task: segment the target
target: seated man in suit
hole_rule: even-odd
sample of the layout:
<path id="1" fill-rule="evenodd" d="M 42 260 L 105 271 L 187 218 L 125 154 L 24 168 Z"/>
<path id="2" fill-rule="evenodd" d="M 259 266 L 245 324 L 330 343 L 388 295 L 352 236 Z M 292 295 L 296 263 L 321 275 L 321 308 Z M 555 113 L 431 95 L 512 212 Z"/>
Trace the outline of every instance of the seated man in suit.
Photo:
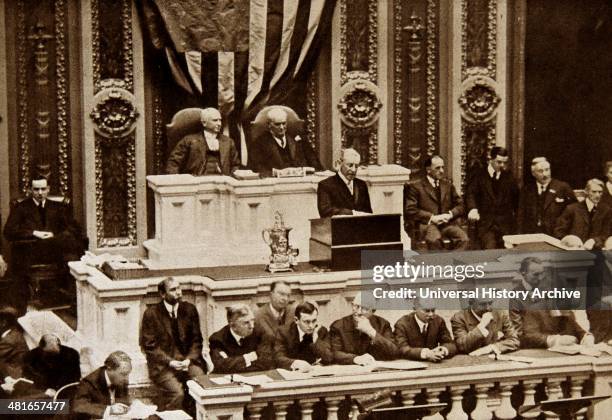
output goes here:
<path id="1" fill-rule="evenodd" d="M 491 150 L 487 167 L 474 175 L 467 186 L 466 199 L 469 220 L 477 223 L 477 234 L 482 248 L 487 249 L 504 248 L 503 235 L 515 234 L 515 224 L 519 193 L 519 188 L 511 172 L 506 170 L 509 157 L 508 151 L 502 147 L 495 146 Z"/>
<path id="2" fill-rule="evenodd" d="M 522 260 L 519 271 L 522 277 L 521 284 L 515 287 L 514 291 L 530 291 L 541 286 L 548 286 L 541 283 L 546 279 L 546 274 L 544 266 L 541 260 L 536 257 L 527 257 Z M 546 299 L 540 299 L 534 298 L 530 296 L 525 300 L 517 298 L 509 300 L 509 313 L 510 319 L 520 340 L 522 340 L 523 334 L 523 318 L 526 312 L 530 310 L 542 310 L 547 308 Z"/>
<path id="3" fill-rule="evenodd" d="M 53 398 L 59 389 L 68 384 L 79 381 L 81 377 L 79 353 L 75 349 L 62 345 L 59 338 L 54 334 L 46 334 L 41 337 L 38 347 L 31 350 L 25 355 L 23 376 L 34 381 L 34 386 L 42 391 L 48 398 Z"/>
<path id="4" fill-rule="evenodd" d="M 255 313 L 255 333 L 259 335 L 265 335 L 267 339 L 272 343 L 279 328 L 291 324 L 293 318 L 289 306 L 289 302 L 291 295 L 291 287 L 283 280 L 272 282 L 270 286 L 270 302 L 258 308 Z"/>
<path id="5" fill-rule="evenodd" d="M 443 318 L 435 313 L 436 303 L 434 299 L 421 298 L 417 297 L 414 301 L 414 312 L 408 314 L 403 316 L 396 322 L 394 331 L 395 341 L 399 349 L 399 354 L 402 358 L 417 360 L 425 360 L 433 362 L 438 362 L 446 358 L 452 357 L 457 351 L 456 346 L 448 329 Z"/>
<path id="6" fill-rule="evenodd" d="M 274 354 L 276 361 L 276 367 L 307 372 L 311 370 L 313 364 L 331 364 L 333 359 L 327 328 L 318 325 L 318 308 L 310 302 L 304 302 L 296 306 L 294 321 L 290 325 L 282 327 L 277 331 L 274 344 Z"/>
<path id="7" fill-rule="evenodd" d="M 597 179 L 592 179 L 587 182 L 585 189 L 586 196 L 585 201 L 568 205 L 558 220 L 554 232 L 556 238 L 561 239 L 568 235 L 574 235 L 580 238 L 583 244 L 584 250 L 601 249 L 607 237 L 612 235 L 612 209 L 598 205 L 602 197 L 604 186 L 603 182 Z"/>
<path id="8" fill-rule="evenodd" d="M 367 184 L 362 180 L 356 178 L 357 173 L 360 162 L 360 156 L 358 152 L 352 148 L 342 149 L 339 169 L 335 175 L 319 182 L 317 192 L 317 206 L 321 217 L 330 217 L 336 215 L 353 215 L 365 213 L 372 213 L 372 211 Z"/>
<path id="9" fill-rule="evenodd" d="M 521 346 L 524 348 L 550 348 L 560 346 L 572 345 L 578 343 L 589 346 L 594 344 L 594 337 L 579 326 L 575 319 L 574 313 L 570 310 L 548 309 L 550 310 L 529 310 L 525 312 L 523 319 L 523 336 L 521 340 Z M 552 306 L 549 302 L 549 308 Z"/>
<path id="10" fill-rule="evenodd" d="M 119 416 L 128 412 L 129 406 L 128 386 L 130 373 L 132 369 L 130 357 L 124 351 L 115 351 L 106 358 L 104 365 L 82 379 L 77 388 L 71 407 L 71 412 L 79 418 L 86 419 L 95 419 L 108 418 L 113 415 Z"/>
<path id="11" fill-rule="evenodd" d="M 249 157 L 249 166 L 255 171 L 259 173 L 263 176 L 271 176 L 273 168 L 278 169 L 282 169 L 290 167 L 312 167 L 318 170 L 322 168 L 318 158 L 308 143 L 300 138 L 299 136 L 293 137 L 287 133 L 287 114 L 281 107 L 273 107 L 267 112 L 268 124 L 268 131 L 256 139 Z"/>
<path id="12" fill-rule="evenodd" d="M 440 157 L 435 155 L 425 161 L 426 177 L 408 185 L 404 206 L 404 220 L 412 220 L 417 223 L 420 237 L 425 240 L 430 250 L 439 250 L 443 248 L 441 239 L 448 238 L 453 242 L 455 249 L 462 250 L 466 249 L 468 244 L 468 236 L 458 224 L 458 218 L 464 215 L 464 209 L 462 199 L 457 193 L 451 181 L 444 179 L 444 160 Z"/>
<path id="13" fill-rule="evenodd" d="M 536 181 L 526 182 L 520 194 L 518 214 L 518 233 L 544 233 L 553 237 L 556 223 L 565 208 L 570 204 L 576 202 L 576 198 L 573 189 L 566 183 L 551 177 L 550 163 L 543 156 L 532 159 L 531 172 Z"/>
<path id="14" fill-rule="evenodd" d="M 166 168 L 166 174 L 190 174 L 194 176 L 211 175 L 231 175 L 240 165 L 240 161 L 234 141 L 230 138 L 220 133 L 222 124 L 221 114 L 214 108 L 206 108 L 201 111 L 201 120 L 203 128 L 201 132 L 187 135 L 176 144 L 167 161 Z"/>
<path id="15" fill-rule="evenodd" d="M 492 301 L 482 298 L 470 299 L 470 308 L 455 313 L 451 319 L 451 324 L 458 352 L 475 356 L 480 356 L 493 353 L 498 354 L 513 351 L 519 348 L 519 339 L 506 313 L 496 310 L 492 310 Z"/>
<path id="16" fill-rule="evenodd" d="M 330 336 L 334 362 L 338 364 L 356 364 L 365 366 L 374 364 L 376 360 L 391 360 L 397 358 L 398 350 L 393 338 L 391 327 L 388 321 L 374 314 L 374 309 L 367 307 L 362 304 L 361 296 L 358 294 L 352 302 L 352 314 L 335 321 L 330 328 Z"/>
<path id="17" fill-rule="evenodd" d="M 5 373 L 15 379 L 21 377 L 23 373 L 23 364 L 24 358 L 28 350 L 28 348 L 23 335 L 23 331 L 17 321 L 17 310 L 11 306 L 2 306 L 0 309 L 0 366 Z"/>
<path id="18" fill-rule="evenodd" d="M 190 379 L 202 379 L 206 366 L 202 355 L 203 343 L 198 312 L 193 304 L 181 301 L 182 295 L 180 284 L 171 276 L 158 283 L 158 289 L 162 301 L 147 308 L 143 315 L 140 334 L 140 345 L 147 358 L 147 365 L 150 379 L 160 390 L 160 406 L 162 410 L 173 410 L 185 408 L 183 384 Z"/>
<path id="19" fill-rule="evenodd" d="M 604 172 L 606 179 L 602 197 L 600 204 L 608 208 L 612 208 L 612 161 L 607 161 L 604 168 Z"/>
<path id="20" fill-rule="evenodd" d="M 590 325 L 590 331 L 593 333 L 596 343 L 603 342 L 608 342 L 612 343 L 612 242 L 612 235 L 605 242 L 603 250 L 596 260 L 594 265 L 589 271 L 587 282 L 588 286 L 587 315 Z"/>
<path id="21" fill-rule="evenodd" d="M 236 304 L 227 308 L 227 315 L 228 325 L 211 335 L 209 341 L 211 354 L 216 373 L 237 373 L 266 370 L 270 368 L 272 359 L 271 350 L 272 344 L 266 336 L 255 333 L 253 312 L 246 304 Z"/>
<path id="22" fill-rule="evenodd" d="M 48 199 L 50 189 L 47 179 L 41 176 L 32 178 L 31 185 L 31 196 L 18 203 L 11 211 L 4 229 L 4 235 L 10 241 L 31 240 L 35 241 L 29 254 L 25 256 L 28 260 L 21 263 L 20 269 L 24 269 L 32 263 L 66 262 L 79 259 L 82 254 L 82 243 L 80 237 L 80 230 L 69 209 L 65 204 Z"/>

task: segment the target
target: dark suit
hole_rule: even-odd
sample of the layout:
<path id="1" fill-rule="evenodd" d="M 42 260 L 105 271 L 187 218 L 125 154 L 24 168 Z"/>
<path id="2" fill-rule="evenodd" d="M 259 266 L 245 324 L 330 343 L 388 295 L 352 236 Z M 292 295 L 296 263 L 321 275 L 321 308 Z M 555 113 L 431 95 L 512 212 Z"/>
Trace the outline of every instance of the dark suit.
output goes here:
<path id="1" fill-rule="evenodd" d="M 459 353 L 469 353 L 477 349 L 487 345 L 494 344 L 499 348 L 502 353 L 512 351 L 519 348 L 519 340 L 507 314 L 500 311 L 492 311 L 493 319 L 487 327 L 489 334 L 485 337 L 477 326 L 480 321 L 476 318 L 471 309 L 467 309 L 455 313 L 451 319 L 451 324 L 456 345 Z"/>
<path id="2" fill-rule="evenodd" d="M 551 309 L 550 301 L 546 299 L 531 298 L 531 293 L 528 293 L 528 298 L 524 300 L 519 298 L 509 300 L 509 316 L 513 326 L 521 343 L 523 339 L 523 319 L 527 311 L 532 311 L 547 310 Z M 526 291 L 525 287 L 521 284 L 512 290 L 514 291 Z"/>
<path id="3" fill-rule="evenodd" d="M 433 349 L 439 346 L 445 347 L 449 352 L 447 357 L 451 357 L 456 353 L 457 349 L 450 333 L 442 317 L 435 315 L 433 319 L 427 323 L 426 335 L 422 334 L 416 320 L 416 312 L 411 313 L 403 316 L 395 323 L 394 333 L 395 341 L 399 349 L 399 353 L 400 357 L 417 360 L 421 360 L 421 352 L 423 348 Z"/>
<path id="4" fill-rule="evenodd" d="M 353 195 L 344 181 L 337 174 L 319 182 L 317 192 L 317 204 L 319 213 L 321 217 L 330 217 L 334 215 L 351 215 L 353 210 L 369 213 L 372 213 L 371 204 L 367 184 L 362 180 L 355 178 L 353 181 Z"/>
<path id="5" fill-rule="evenodd" d="M 573 203 L 566 208 L 558 220 L 554 232 L 554 236 L 561 239 L 567 235 L 574 235 L 580 238 L 584 242 L 590 239 L 595 239 L 594 249 L 598 249 L 602 248 L 606 240 L 612 233 L 612 209 L 602 206 L 597 206 L 591 220 L 591 218 L 585 201 L 578 203 Z"/>
<path id="6" fill-rule="evenodd" d="M 407 185 L 404 203 L 404 215 L 405 221 L 412 221 L 418 226 L 420 236 L 427 242 L 429 249 L 442 249 L 440 238 L 447 237 L 455 241 L 457 249 L 466 249 L 468 240 L 467 235 L 458 225 L 457 219 L 464 214 L 463 202 L 450 181 L 445 179 L 440 180 L 440 194 L 441 202 L 438 198 L 436 191 L 427 178 L 425 177 Z M 439 226 L 429 223 L 430 218 L 434 215 L 442 214 L 452 212 L 452 218 L 450 222 Z"/>
<path id="7" fill-rule="evenodd" d="M 286 309 L 279 318 L 276 318 L 272 311 L 269 303 L 268 303 L 258 308 L 255 314 L 255 333 L 266 336 L 272 343 L 279 328 L 281 327 L 290 325 L 294 319 L 294 309 L 292 305 L 288 305 Z"/>
<path id="8" fill-rule="evenodd" d="M 19 327 L 11 327 L 9 332 L 5 336 L 0 338 L 0 368 L 6 375 L 11 376 L 16 379 L 22 376 L 24 356 L 29 351 L 22 332 Z M 4 330 L 0 334 L 4 334 L 7 330 Z"/>
<path id="9" fill-rule="evenodd" d="M 292 363 L 296 360 L 303 360 L 313 364 L 318 358 L 322 364 L 329 364 L 333 362 L 333 354 L 332 354 L 328 331 L 323 327 L 319 328 L 317 335 L 317 339 L 315 342 L 307 343 L 300 342 L 297 324 L 294 321 L 292 324 L 278 329 L 275 339 L 274 346 L 274 355 L 277 368 L 290 369 Z"/>
<path id="10" fill-rule="evenodd" d="M 214 373 L 238 373 L 256 371 L 262 371 L 271 368 L 272 362 L 272 357 L 271 353 L 272 343 L 268 337 L 254 333 L 247 337 L 243 338 L 243 342 L 240 346 L 230 331 L 229 324 L 211 335 L 209 341 L 212 361 L 215 367 Z M 258 359 L 252 363 L 247 367 L 243 355 L 254 351 L 257 353 Z"/>
<path id="11" fill-rule="evenodd" d="M 207 173 L 207 160 L 209 152 L 207 144 L 203 132 L 186 136 L 177 143 L 169 157 L 166 166 L 166 174 L 190 174 L 195 176 L 212 175 L 219 173 L 226 175 L 231 175 L 240 165 L 240 159 L 233 140 L 222 134 L 218 134 L 219 147 L 218 172 Z"/>
<path id="12" fill-rule="evenodd" d="M 340 364 L 354 364 L 353 359 L 358 356 L 368 353 L 378 360 L 391 360 L 396 358 L 397 354 L 397 347 L 393 339 L 391 327 L 388 321 L 376 315 L 371 315 L 370 320 L 371 324 L 377 332 L 373 340 L 368 336 L 357 329 L 352 314 L 337 320 L 330 326 L 330 336 L 334 362 Z"/>
<path id="13" fill-rule="evenodd" d="M 607 182 L 606 181 L 604 185 L 602 197 L 599 204 L 609 208 L 612 209 L 612 196 L 608 188 Z"/>
<path id="14" fill-rule="evenodd" d="M 590 331 L 593 335 L 595 339 L 595 343 L 603 342 L 606 343 L 610 340 L 612 340 L 612 306 L 606 302 L 600 302 L 586 311 L 590 326 Z"/>
<path id="15" fill-rule="evenodd" d="M 284 149 L 280 147 L 270 132 L 266 132 L 256 139 L 249 155 L 249 167 L 264 176 L 270 176 L 273 168 L 282 169 L 289 167 L 301 167 L 308 166 L 317 169 L 323 168 L 316 155 L 306 140 L 302 140 L 296 141 L 294 137 L 286 133 L 286 144 Z"/>
<path id="16" fill-rule="evenodd" d="M 197 378 L 204 374 L 205 364 L 202 356 L 203 340 L 200 328 L 199 316 L 195 306 L 187 302 L 180 302 L 177 313 L 178 341 L 174 335 L 171 316 L 162 301 L 155 305 L 148 307 L 143 316 L 140 334 L 140 344 L 146 356 L 149 375 L 152 381 L 162 389 L 161 393 L 163 409 L 181 409 L 184 395 L 182 382 L 189 378 Z M 189 358 L 190 362 L 187 374 L 176 371 L 169 366 L 169 362 L 173 360 L 182 361 Z"/>
<path id="17" fill-rule="evenodd" d="M 549 310 L 535 310 L 533 311 L 528 311 L 524 314 L 523 321 L 523 336 L 521 342 L 522 347 L 527 348 L 547 348 L 547 338 L 551 335 L 570 335 L 576 337 L 579 343 L 586 333 L 577 323 L 572 311 L 568 315 L 555 317 L 551 316 Z"/>
<path id="18" fill-rule="evenodd" d="M 518 207 L 519 191 L 516 181 L 509 171 L 502 171 L 498 180 L 493 180 L 486 168 L 473 175 L 466 189 L 466 213 L 473 209 L 478 209 L 480 219 L 477 223 L 477 234 L 483 249 L 491 249 L 503 247 L 502 236 L 515 233 L 516 212 Z"/>
<path id="19" fill-rule="evenodd" d="M 71 407 L 72 413 L 77 414 L 79 418 L 83 418 L 102 419 L 107 406 L 111 405 L 110 392 L 104 374 L 106 367 L 102 367 L 97 369 L 81 380 L 77 388 Z M 121 403 L 129 405 L 128 391 L 126 387 L 122 387 L 115 390 L 115 403 Z"/>
<path id="20" fill-rule="evenodd" d="M 24 359 L 24 376 L 34 381 L 34 385 L 43 391 L 49 388 L 56 390 L 67 384 L 79 381 L 81 377 L 79 353 L 75 349 L 61 345 L 59 354 L 46 353 L 39 347 L 34 348 L 27 353 Z"/>
<path id="21" fill-rule="evenodd" d="M 566 183 L 552 178 L 542 198 L 542 209 L 538 212 L 538 187 L 535 180 L 533 180 L 524 185 L 520 195 L 518 215 L 518 227 L 519 233 L 544 233 L 554 237 L 554 231 L 557 220 L 568 205 L 577 201 L 573 189 Z M 538 213 L 540 213 L 540 217 L 538 219 Z"/>

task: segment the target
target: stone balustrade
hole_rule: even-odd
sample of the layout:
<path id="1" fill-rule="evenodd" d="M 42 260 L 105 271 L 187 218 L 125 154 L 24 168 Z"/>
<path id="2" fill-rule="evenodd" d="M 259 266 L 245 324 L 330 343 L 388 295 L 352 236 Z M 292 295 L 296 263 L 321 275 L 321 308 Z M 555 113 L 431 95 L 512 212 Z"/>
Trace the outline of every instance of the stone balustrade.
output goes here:
<path id="1" fill-rule="evenodd" d="M 517 417 L 519 406 L 532 404 L 540 400 L 595 395 L 609 395 L 612 378 L 612 357 L 594 358 L 579 356 L 564 357 L 542 350 L 520 350 L 519 354 L 534 357 L 538 360 L 530 365 L 517 362 L 504 362 L 461 355 L 425 370 L 376 372 L 350 376 L 313 378 L 298 380 L 278 380 L 255 387 L 244 385 L 204 388 L 193 381 L 189 381 L 189 391 L 196 402 L 199 420 L 224 418 L 235 420 L 273 418 L 277 419 L 294 418 L 310 420 L 317 405 L 326 412 L 328 420 L 356 418 L 357 406 L 354 401 L 371 395 L 377 391 L 392 390 L 394 406 L 411 406 L 418 404 L 444 402 L 448 407 L 439 413 L 425 418 L 429 420 L 468 420 L 513 419 Z M 612 409 L 612 400 L 608 399 L 596 405 L 594 409 L 579 411 L 579 418 L 605 420 Z M 542 413 L 530 412 L 522 418 L 536 418 Z M 554 413 L 545 413 L 547 419 L 558 419 Z"/>

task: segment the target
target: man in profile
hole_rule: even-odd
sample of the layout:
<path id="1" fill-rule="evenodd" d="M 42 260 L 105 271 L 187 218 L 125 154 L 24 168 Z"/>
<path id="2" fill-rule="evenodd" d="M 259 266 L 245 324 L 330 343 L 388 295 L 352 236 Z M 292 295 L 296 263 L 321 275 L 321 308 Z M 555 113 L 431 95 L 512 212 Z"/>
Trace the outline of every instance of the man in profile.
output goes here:
<path id="1" fill-rule="evenodd" d="M 442 239 L 450 239 L 454 249 L 463 250 L 467 248 L 468 242 L 468 236 L 459 225 L 458 220 L 464 213 L 463 202 L 451 181 L 444 178 L 445 169 L 444 160 L 439 156 L 435 155 L 425 161 L 426 176 L 407 186 L 404 208 L 404 220 L 414 220 L 417 224 L 420 238 L 424 239 L 429 250 L 439 250 L 443 249 Z"/>
<path id="2" fill-rule="evenodd" d="M 313 364 L 330 364 L 333 360 L 327 328 L 318 325 L 318 308 L 310 302 L 304 302 L 296 306 L 294 320 L 290 325 L 280 328 L 276 334 L 274 346 L 274 354 L 276 361 L 276 367 L 306 372 L 312 369 Z"/>
<path id="3" fill-rule="evenodd" d="M 554 231 L 555 237 L 561 239 L 569 235 L 575 235 L 582 241 L 584 249 L 588 250 L 595 249 L 601 249 L 608 236 L 612 235 L 612 209 L 599 205 L 603 193 L 604 183 L 598 179 L 592 179 L 587 182 L 585 189 L 586 197 L 584 201 L 568 205 L 559 218 Z"/>
<path id="4" fill-rule="evenodd" d="M 203 128 L 201 132 L 187 135 L 176 144 L 167 161 L 166 174 L 190 174 L 194 176 L 213 175 L 230 175 L 241 165 L 234 141 L 221 133 L 222 121 L 221 115 L 216 108 L 206 108 L 201 111 L 201 120 Z"/>
<path id="5" fill-rule="evenodd" d="M 264 335 L 272 342 L 277 332 L 280 327 L 287 326 L 292 323 L 292 315 L 289 308 L 289 303 L 291 295 L 291 287 L 283 280 L 272 282 L 270 286 L 270 302 L 258 308 L 255 314 L 255 329 L 257 334 Z"/>
<path id="6" fill-rule="evenodd" d="M 374 310 L 363 303 L 359 293 L 352 302 L 352 314 L 335 321 L 330 328 L 330 337 L 334 363 L 341 364 L 355 364 L 365 366 L 372 365 L 378 360 L 391 360 L 396 358 L 398 349 L 393 339 L 391 327 L 388 321 L 374 314 Z"/>
<path id="7" fill-rule="evenodd" d="M 129 409 L 129 399 L 128 392 L 129 376 L 132 369 L 130 357 L 124 351 L 115 351 L 106 358 L 103 366 L 97 369 L 81 380 L 77 388 L 70 410 L 81 419 L 96 419 L 109 418 L 109 416 L 119 416 L 127 413 Z"/>
<path id="8" fill-rule="evenodd" d="M 467 186 L 466 201 L 469 221 L 477 222 L 476 229 L 479 241 L 483 249 L 504 248 L 503 235 L 515 234 L 515 224 L 519 195 L 519 188 L 511 172 L 506 169 L 509 159 L 508 151 L 502 147 L 495 146 L 491 149 L 487 167 L 474 175 Z"/>
<path id="9" fill-rule="evenodd" d="M 492 300 L 481 298 L 474 298 L 469 301 L 470 308 L 455 313 L 451 319 L 451 324 L 456 345 L 459 353 L 468 354 L 474 356 L 481 356 L 493 353 L 497 355 L 519 349 L 519 340 L 515 330 L 509 318 L 504 312 L 492 309 Z"/>
<path id="10" fill-rule="evenodd" d="M 206 366 L 202 356 L 203 342 L 197 309 L 193 304 L 182 301 L 182 293 L 179 282 L 169 276 L 158 284 L 158 289 L 162 301 L 147 308 L 143 316 L 140 334 L 140 344 L 146 356 L 149 376 L 153 382 L 160 390 L 160 406 L 162 410 L 184 409 L 184 383 L 189 379 L 202 380 Z"/>
<path id="11" fill-rule="evenodd" d="M 255 332 L 255 321 L 253 313 L 246 304 L 236 304 L 227 308 L 227 315 L 228 325 L 211 335 L 209 341 L 212 360 L 216 373 L 237 373 L 268 370 L 272 363 L 272 343 L 267 336 Z"/>
<path id="12" fill-rule="evenodd" d="M 403 316 L 396 322 L 394 330 L 395 341 L 399 349 L 399 356 L 403 358 L 415 360 L 425 360 L 433 362 L 438 362 L 446 358 L 452 357 L 457 351 L 456 346 L 448 329 L 443 318 L 435 313 L 436 307 L 435 299 L 428 299 L 416 297 L 413 304 L 414 311 L 408 314 Z"/>
<path id="13" fill-rule="evenodd" d="M 298 136 L 294 137 L 287 132 L 287 112 L 280 107 L 271 107 L 267 114 L 267 125 L 268 131 L 263 134 L 256 139 L 249 157 L 250 162 L 249 166 L 255 171 L 265 176 L 270 176 L 273 169 L 284 169 L 290 167 L 312 167 L 316 169 L 320 169 L 321 165 L 318 158 L 310 146 Z"/>
<path id="14" fill-rule="evenodd" d="M 570 310 L 548 309 L 550 310 L 538 310 L 526 311 L 523 318 L 523 334 L 520 345 L 524 348 L 550 348 L 567 346 L 577 344 L 581 344 L 587 346 L 591 346 L 595 343 L 593 335 L 584 330 L 576 321 L 574 313 Z"/>
<path id="15" fill-rule="evenodd" d="M 554 231 L 557 220 L 569 204 L 576 202 L 576 198 L 573 189 L 566 183 L 551 177 L 551 166 L 544 156 L 532 159 L 531 172 L 536 181 L 526 182 L 520 194 L 518 216 L 518 233 L 544 233 L 554 237 Z"/>
<path id="16" fill-rule="evenodd" d="M 604 173 L 606 178 L 602 196 L 600 203 L 601 205 L 612 209 L 612 161 L 606 161 L 604 168 Z"/>
<path id="17" fill-rule="evenodd" d="M 372 213 L 370 199 L 367 185 L 363 180 L 356 178 L 357 173 L 360 162 L 360 155 L 354 148 L 342 149 L 339 169 L 335 175 L 319 182 L 317 192 L 317 206 L 321 217 L 330 217 L 336 215 L 357 215 L 367 213 Z"/>

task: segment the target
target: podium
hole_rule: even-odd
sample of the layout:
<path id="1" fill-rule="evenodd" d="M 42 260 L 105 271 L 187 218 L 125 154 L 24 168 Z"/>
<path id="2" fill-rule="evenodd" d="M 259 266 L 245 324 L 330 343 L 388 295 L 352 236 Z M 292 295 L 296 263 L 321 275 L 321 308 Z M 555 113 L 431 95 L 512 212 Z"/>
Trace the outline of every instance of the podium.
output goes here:
<path id="1" fill-rule="evenodd" d="M 344 216 L 334 216 L 330 218 L 311 219 L 311 232 L 309 252 L 311 263 L 320 266 L 327 266 L 333 270 L 361 270 L 361 251 L 403 251 L 403 246 L 401 240 L 401 214 L 376 214 L 376 215 Z"/>

